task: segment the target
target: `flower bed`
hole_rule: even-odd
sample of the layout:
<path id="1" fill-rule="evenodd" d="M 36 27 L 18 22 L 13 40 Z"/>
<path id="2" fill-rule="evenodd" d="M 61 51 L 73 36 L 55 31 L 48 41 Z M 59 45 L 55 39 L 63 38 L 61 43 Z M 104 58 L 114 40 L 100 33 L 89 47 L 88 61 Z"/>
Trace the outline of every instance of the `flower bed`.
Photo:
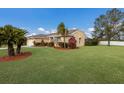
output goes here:
<path id="1" fill-rule="evenodd" d="M 74 50 L 79 48 L 72 49 L 68 48 L 67 48 L 55 47 L 54 46 L 55 49 L 62 50 Z"/>
<path id="2" fill-rule="evenodd" d="M 32 55 L 32 53 L 30 52 L 22 52 L 21 54 L 14 56 L 11 57 L 7 56 L 0 57 L 0 62 L 7 62 L 11 61 L 12 62 L 17 60 L 21 60 L 26 58 Z"/>

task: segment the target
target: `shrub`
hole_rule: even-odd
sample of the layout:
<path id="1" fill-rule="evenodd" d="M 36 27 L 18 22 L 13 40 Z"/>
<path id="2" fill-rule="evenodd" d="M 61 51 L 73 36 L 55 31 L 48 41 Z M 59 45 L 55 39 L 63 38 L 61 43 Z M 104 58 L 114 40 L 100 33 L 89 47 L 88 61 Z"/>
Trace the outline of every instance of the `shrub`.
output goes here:
<path id="1" fill-rule="evenodd" d="M 40 46 L 38 47 L 42 46 L 46 46 L 53 47 L 54 46 L 54 42 L 48 42 L 50 43 L 44 42 L 43 40 L 40 42 L 35 42 L 34 40 L 34 46 Z"/>
<path id="2" fill-rule="evenodd" d="M 89 38 L 85 40 L 85 45 L 88 46 L 94 46 L 98 45 L 98 40 L 94 39 L 91 39 Z"/>
<path id="3" fill-rule="evenodd" d="M 34 46 L 36 46 L 36 42 L 35 41 L 33 42 Z"/>
<path id="4" fill-rule="evenodd" d="M 45 46 L 46 45 L 43 39 L 41 42 L 41 46 Z"/>
<path id="5" fill-rule="evenodd" d="M 54 46 L 54 42 L 49 42 L 48 45 L 49 47 L 53 47 Z"/>
<path id="6" fill-rule="evenodd" d="M 73 49 L 76 48 L 76 41 L 75 37 L 71 37 L 68 42 L 69 48 Z"/>
<path id="7" fill-rule="evenodd" d="M 34 41 L 34 46 L 38 46 L 39 47 L 44 45 L 43 41 L 42 43 L 38 42 L 36 42 Z"/>
<path id="8" fill-rule="evenodd" d="M 46 41 L 45 46 L 49 46 L 49 42 L 48 44 Z"/>
<path id="9" fill-rule="evenodd" d="M 38 43 L 34 42 L 34 46 L 41 46 L 41 43 Z"/>
<path id="10" fill-rule="evenodd" d="M 64 43 L 62 42 L 58 42 L 58 44 L 62 49 L 64 47 Z"/>
<path id="11" fill-rule="evenodd" d="M 64 42 L 58 42 L 58 45 L 62 48 L 64 48 Z M 68 48 L 68 43 L 65 43 L 65 48 Z"/>
<path id="12" fill-rule="evenodd" d="M 58 42 L 58 45 L 62 48 L 64 48 L 64 43 L 62 42 Z"/>
<path id="13" fill-rule="evenodd" d="M 65 48 L 68 48 L 68 43 L 65 43 Z"/>

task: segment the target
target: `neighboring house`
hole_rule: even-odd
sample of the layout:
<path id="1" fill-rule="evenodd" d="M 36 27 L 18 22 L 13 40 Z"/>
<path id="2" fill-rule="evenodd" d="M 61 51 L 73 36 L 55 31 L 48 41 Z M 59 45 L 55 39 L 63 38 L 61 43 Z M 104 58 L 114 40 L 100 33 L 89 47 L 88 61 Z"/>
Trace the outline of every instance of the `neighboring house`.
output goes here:
<path id="1" fill-rule="evenodd" d="M 51 34 L 46 35 L 42 34 L 36 35 L 27 37 L 27 45 L 30 46 L 34 46 L 34 41 L 37 42 L 41 42 L 43 40 L 45 42 L 49 43 L 50 42 L 54 42 L 54 46 L 59 47 L 58 42 L 64 42 L 64 37 L 62 35 L 55 33 L 53 33 Z M 80 31 L 77 29 L 73 30 L 69 30 L 69 32 L 65 39 L 65 42 L 68 43 L 68 41 L 72 36 L 75 37 L 75 38 L 77 42 L 76 43 L 77 47 L 84 46 L 85 44 L 85 36 L 84 32 Z"/>

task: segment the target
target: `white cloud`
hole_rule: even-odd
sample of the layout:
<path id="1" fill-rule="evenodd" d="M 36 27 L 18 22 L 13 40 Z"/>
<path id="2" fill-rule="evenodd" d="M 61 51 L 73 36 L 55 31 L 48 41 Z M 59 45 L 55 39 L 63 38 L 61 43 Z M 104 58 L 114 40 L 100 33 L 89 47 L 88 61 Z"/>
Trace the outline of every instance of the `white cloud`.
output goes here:
<path id="1" fill-rule="evenodd" d="M 71 28 L 74 30 L 78 29 L 74 27 L 75 28 Z"/>
<path id="2" fill-rule="evenodd" d="M 51 32 L 47 30 L 44 31 L 45 34 L 49 34 Z"/>
<path id="3" fill-rule="evenodd" d="M 45 34 L 56 33 L 57 32 L 56 29 L 47 30 L 41 27 L 40 28 L 39 26 L 38 31 L 40 31 L 40 33 Z"/>
<path id="4" fill-rule="evenodd" d="M 32 34 L 27 34 L 26 37 L 36 35 L 36 33 L 30 33 Z"/>
<path id="5" fill-rule="evenodd" d="M 90 32 L 85 32 L 85 33 L 88 38 L 92 38 L 92 36 Z"/>
<path id="6" fill-rule="evenodd" d="M 51 32 L 41 27 L 40 26 L 37 30 L 41 32 L 39 33 L 45 34 L 49 34 Z"/>
<path id="7" fill-rule="evenodd" d="M 90 28 L 86 29 L 82 29 L 83 32 L 84 30 L 86 37 L 91 38 L 92 38 L 92 33 L 94 30 L 94 28 Z"/>
<path id="8" fill-rule="evenodd" d="M 92 32 L 93 30 L 94 32 L 94 28 L 88 28 L 88 31 Z"/>
<path id="9" fill-rule="evenodd" d="M 45 29 L 41 27 L 40 27 L 39 26 L 38 31 L 43 31 L 44 33 Z"/>
<path id="10" fill-rule="evenodd" d="M 92 38 L 92 33 L 94 30 L 94 28 L 90 27 L 92 28 L 88 28 L 85 32 L 85 33 L 88 38 Z"/>
<path id="11" fill-rule="evenodd" d="M 56 29 L 53 29 L 49 32 L 54 33 L 58 32 L 57 31 Z"/>
<path id="12" fill-rule="evenodd" d="M 36 35 L 36 33 L 32 33 L 31 35 Z"/>

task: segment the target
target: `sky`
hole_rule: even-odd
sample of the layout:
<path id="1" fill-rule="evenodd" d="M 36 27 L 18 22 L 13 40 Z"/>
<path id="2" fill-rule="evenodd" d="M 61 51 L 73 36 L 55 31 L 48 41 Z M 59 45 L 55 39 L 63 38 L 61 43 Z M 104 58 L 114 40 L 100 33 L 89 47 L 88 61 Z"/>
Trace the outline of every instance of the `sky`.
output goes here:
<path id="1" fill-rule="evenodd" d="M 95 19 L 101 15 L 101 14 L 105 14 L 106 11 L 111 9 L 103 8 L 4 8 L 0 8 L 0 26 L 3 26 L 7 24 L 11 24 L 11 25 L 25 29 L 28 31 L 28 35 L 42 34 L 46 34 L 55 32 L 57 27 L 60 22 L 64 22 L 65 26 L 69 29 L 73 29 L 77 28 L 84 32 L 89 37 L 91 37 L 91 33 L 93 29 Z M 124 9 L 119 9 L 122 11 L 124 11 Z"/>

